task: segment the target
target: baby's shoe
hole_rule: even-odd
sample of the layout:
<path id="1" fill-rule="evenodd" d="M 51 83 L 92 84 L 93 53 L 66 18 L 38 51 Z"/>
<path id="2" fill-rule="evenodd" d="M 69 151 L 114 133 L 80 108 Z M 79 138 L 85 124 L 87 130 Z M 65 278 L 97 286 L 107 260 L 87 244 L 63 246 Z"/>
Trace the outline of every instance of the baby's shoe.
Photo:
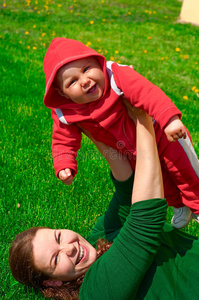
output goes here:
<path id="1" fill-rule="evenodd" d="M 199 223 L 199 215 L 192 213 L 193 218 Z"/>
<path id="2" fill-rule="evenodd" d="M 173 207 L 174 215 L 171 220 L 171 222 L 172 226 L 178 229 L 185 227 L 191 220 L 192 218 L 192 211 L 186 206 L 182 206 L 184 207 L 178 208 Z M 199 216 L 198 217 L 199 219 Z M 198 221 L 199 223 L 199 220 Z"/>

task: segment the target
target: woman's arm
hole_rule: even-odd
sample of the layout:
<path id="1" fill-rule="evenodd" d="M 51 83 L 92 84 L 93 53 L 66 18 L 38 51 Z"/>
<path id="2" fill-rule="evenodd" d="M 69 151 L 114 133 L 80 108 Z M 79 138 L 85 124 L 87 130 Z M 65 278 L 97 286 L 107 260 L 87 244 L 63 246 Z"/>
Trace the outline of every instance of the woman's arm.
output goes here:
<path id="1" fill-rule="evenodd" d="M 139 288 L 142 281 L 152 263 L 157 251 L 159 244 L 159 238 L 165 219 L 165 214 L 167 206 L 166 201 L 162 199 L 163 195 L 162 178 L 152 122 L 151 118 L 141 111 L 130 112 L 137 126 L 137 156 L 135 176 L 132 198 L 132 204 L 129 215 L 119 234 L 114 240 L 113 244 L 107 252 L 98 260 L 92 266 L 87 272 L 80 293 L 80 299 L 97 299 L 113 299 L 117 300 L 136 299 Z"/>
<path id="2" fill-rule="evenodd" d="M 134 184 L 132 195 L 132 204 L 139 201 L 155 198 L 164 198 L 163 188 L 163 184 L 161 168 L 159 159 L 152 120 L 144 111 L 138 109 L 131 106 L 127 100 L 124 100 L 127 106 L 128 111 L 130 116 L 134 121 L 136 125 L 136 145 L 137 153 Z"/>
<path id="3" fill-rule="evenodd" d="M 130 111 L 131 116 L 135 121 L 137 129 L 137 154 L 135 178 L 132 196 L 132 204 L 129 215 L 119 234 L 114 240 L 113 244 L 107 252 L 98 260 L 97 260 L 87 272 L 80 291 L 80 299 L 113 299 L 117 300 L 136 299 L 139 288 L 142 281 L 152 263 L 157 251 L 159 244 L 159 238 L 165 219 L 165 214 L 167 206 L 166 201 L 162 199 L 163 195 L 162 177 L 152 121 L 150 117 L 141 111 Z"/>

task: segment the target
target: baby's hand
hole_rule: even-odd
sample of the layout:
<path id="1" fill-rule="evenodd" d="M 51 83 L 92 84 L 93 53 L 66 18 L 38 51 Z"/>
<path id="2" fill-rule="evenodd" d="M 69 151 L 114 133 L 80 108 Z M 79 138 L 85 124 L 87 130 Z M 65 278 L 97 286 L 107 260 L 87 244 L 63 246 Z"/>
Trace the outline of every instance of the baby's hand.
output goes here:
<path id="1" fill-rule="evenodd" d="M 167 124 L 164 130 L 165 134 L 166 134 L 167 138 L 170 142 L 173 142 L 183 137 L 185 140 L 186 136 L 186 131 L 184 126 L 177 115 L 176 115 L 172 117 Z"/>
<path id="2" fill-rule="evenodd" d="M 64 183 L 67 185 L 70 185 L 72 183 L 73 179 L 74 178 L 72 174 L 71 169 L 67 168 L 65 169 L 60 171 L 59 174 L 59 179 Z"/>

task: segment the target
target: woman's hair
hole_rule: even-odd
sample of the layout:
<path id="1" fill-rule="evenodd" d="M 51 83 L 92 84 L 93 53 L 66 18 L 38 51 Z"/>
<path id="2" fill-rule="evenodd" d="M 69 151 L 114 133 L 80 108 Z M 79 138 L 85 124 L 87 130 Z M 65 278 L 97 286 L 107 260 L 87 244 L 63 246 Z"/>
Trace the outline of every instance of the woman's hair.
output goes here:
<path id="1" fill-rule="evenodd" d="M 45 227 L 34 227 L 29 229 L 18 234 L 12 244 L 10 248 L 9 255 L 9 264 L 13 277 L 19 282 L 34 288 L 38 288 L 42 286 L 42 282 L 47 278 L 44 274 L 36 269 L 34 265 L 33 258 L 33 246 L 32 242 L 38 230 Z"/>
<path id="2" fill-rule="evenodd" d="M 52 298 L 56 300 L 78 300 L 79 290 L 85 275 L 83 275 L 77 279 L 73 281 L 64 282 L 61 286 L 47 286 L 43 285 L 44 280 L 50 279 L 45 274 L 37 270 L 34 265 L 33 254 L 33 247 L 32 242 L 35 236 L 37 231 L 46 227 L 33 227 L 17 235 L 10 248 L 9 257 L 9 263 L 12 274 L 15 279 L 21 283 L 40 290 L 43 294 L 45 298 Z M 97 259 L 109 249 L 112 244 L 108 242 L 104 239 L 99 239 L 96 244 L 97 248 Z"/>

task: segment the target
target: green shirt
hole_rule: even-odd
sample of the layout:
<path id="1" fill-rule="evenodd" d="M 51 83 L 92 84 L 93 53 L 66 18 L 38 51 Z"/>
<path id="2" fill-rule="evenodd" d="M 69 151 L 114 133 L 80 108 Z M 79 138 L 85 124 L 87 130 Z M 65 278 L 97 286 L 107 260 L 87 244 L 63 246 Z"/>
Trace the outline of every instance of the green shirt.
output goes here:
<path id="1" fill-rule="evenodd" d="M 107 211 L 98 221 L 87 240 L 94 246 L 99 238 L 105 238 L 109 241 L 114 241 L 110 249 L 95 262 L 89 269 L 86 274 L 81 287 L 79 296 L 80 300 L 126 300 L 130 299 L 167 300 L 194 300 L 199 299 L 199 292 L 197 287 L 199 278 L 199 242 L 196 238 L 174 229 L 168 224 L 164 225 L 167 206 L 165 199 L 154 199 L 138 202 L 131 206 L 132 177 L 124 182 L 118 182 L 112 178 L 116 191 L 110 204 Z"/>

